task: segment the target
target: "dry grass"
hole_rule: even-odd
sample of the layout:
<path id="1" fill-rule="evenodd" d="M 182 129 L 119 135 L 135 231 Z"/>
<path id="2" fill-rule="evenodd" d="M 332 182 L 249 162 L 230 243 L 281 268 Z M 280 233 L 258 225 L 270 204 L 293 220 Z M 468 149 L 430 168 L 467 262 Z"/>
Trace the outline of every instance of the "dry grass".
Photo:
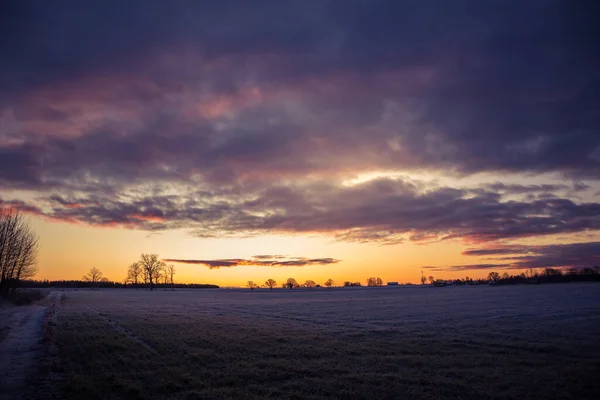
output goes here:
<path id="1" fill-rule="evenodd" d="M 39 301 L 43 299 L 50 293 L 50 290 L 44 289 L 34 289 L 25 288 L 21 289 L 17 289 L 15 293 L 9 299 L 12 304 L 19 306 L 23 306 L 30 305 Z"/>
<path id="2" fill-rule="evenodd" d="M 404 298 L 401 292 L 352 292 L 353 299 L 361 297 L 364 311 L 374 313 L 372 318 L 358 318 L 353 325 L 330 313 L 350 307 L 347 293 L 254 293 L 221 291 L 209 294 L 197 292 L 163 292 L 103 291 L 70 293 L 58 315 L 55 337 L 61 360 L 55 367 L 63 374 L 60 397 L 93 399 L 116 398 L 162 399 L 229 398 L 459 398 L 463 399 L 530 398 L 594 398 L 600 390 L 597 374 L 600 363 L 600 346 L 594 337 L 599 329 L 592 315 L 579 315 L 579 331 L 566 329 L 573 322 L 555 313 L 545 315 L 546 325 L 522 331 L 518 319 L 504 322 L 501 315 L 491 315 L 489 321 L 482 317 L 465 325 L 459 317 L 437 330 L 425 319 L 408 327 L 375 329 L 367 323 L 380 317 L 377 310 L 381 307 L 393 316 L 395 311 L 390 305 Z M 428 307 L 437 307 L 437 301 L 451 302 L 458 294 L 447 291 L 419 293 L 430 300 Z M 502 333 L 516 322 L 512 336 L 494 335 L 494 322 Z M 319 315 L 299 315 L 301 301 L 308 310 L 322 309 Z M 410 321 L 409 315 L 400 313 L 391 319 Z M 586 306 L 585 312 L 597 311 L 598 303 Z M 337 318 L 333 324 L 319 323 Z"/>

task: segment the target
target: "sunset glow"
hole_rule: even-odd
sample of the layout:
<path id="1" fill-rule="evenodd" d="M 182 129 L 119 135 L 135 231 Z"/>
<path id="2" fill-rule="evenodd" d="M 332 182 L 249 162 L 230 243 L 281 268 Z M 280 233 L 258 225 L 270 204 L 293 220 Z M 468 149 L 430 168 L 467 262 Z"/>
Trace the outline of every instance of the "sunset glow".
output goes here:
<path id="1" fill-rule="evenodd" d="M 286 278 L 364 282 L 370 276 L 403 283 L 419 283 L 422 273 L 447 278 L 486 276 L 490 271 L 517 273 L 529 268 L 578 268 L 600 264 L 600 127 L 597 65 L 583 48 L 592 43 L 578 40 L 584 33 L 578 13 L 535 2 L 506 6 L 505 13 L 484 5 L 469 10 L 456 3 L 447 9 L 412 3 L 376 1 L 369 6 L 332 1 L 318 5 L 298 2 L 257 7 L 250 1 L 235 13 L 216 3 L 208 13 L 200 2 L 172 5 L 166 1 L 131 12 L 127 1 L 115 22 L 98 6 L 98 11 L 74 2 L 69 13 L 48 1 L 39 12 L 17 7 L 14 12 L 30 22 L 3 28 L 0 87 L 0 204 L 17 207 L 28 216 L 40 239 L 38 279 L 80 279 L 89 268 L 98 267 L 110 280 L 123 281 L 127 266 L 146 252 L 177 265 L 176 281 L 236 286 L 272 278 L 282 283 Z M 558 18 L 572 12 L 573 19 Z"/>

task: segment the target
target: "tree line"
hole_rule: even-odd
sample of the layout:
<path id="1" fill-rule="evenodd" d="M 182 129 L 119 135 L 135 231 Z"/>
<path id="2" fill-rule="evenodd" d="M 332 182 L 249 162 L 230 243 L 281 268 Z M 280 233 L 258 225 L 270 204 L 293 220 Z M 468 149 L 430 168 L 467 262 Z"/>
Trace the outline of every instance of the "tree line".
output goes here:
<path id="1" fill-rule="evenodd" d="M 301 288 L 299 287 L 307 288 L 311 289 L 317 287 L 322 287 L 313 280 L 307 280 L 303 283 L 298 283 L 295 278 L 289 278 L 281 284 L 282 288 L 286 289 Z M 257 284 L 253 281 L 248 281 L 246 286 L 252 290 L 257 289 L 261 287 L 272 289 L 277 286 L 277 281 L 273 279 L 268 279 L 261 285 Z M 330 288 L 334 286 L 334 281 L 331 279 L 329 279 L 323 283 L 323 286 Z"/>
<path id="2" fill-rule="evenodd" d="M 161 260 L 157 254 L 152 254 L 142 253 L 139 260 L 129 265 L 123 283 L 117 282 L 110 282 L 103 276 L 102 272 L 95 267 L 91 268 L 83 277 L 83 281 L 73 281 L 77 284 L 84 284 L 80 287 L 126 287 L 138 289 L 143 288 L 149 290 L 153 290 L 161 288 L 165 290 L 179 288 L 219 288 L 219 285 L 192 283 L 175 283 L 174 277 L 176 270 L 173 264 L 167 264 Z"/>
<path id="3" fill-rule="evenodd" d="M 302 288 L 306 288 L 311 289 L 317 287 L 322 287 L 313 280 L 307 280 L 303 283 L 299 284 L 295 278 L 289 278 L 281 284 L 281 287 L 285 289 Z M 267 279 L 261 286 L 253 281 L 248 281 L 246 286 L 252 290 L 257 289 L 262 287 L 272 289 L 277 286 L 277 281 L 273 279 Z M 366 280 L 368 287 L 383 286 L 383 280 L 380 278 L 371 277 Z M 335 283 L 333 279 L 329 279 L 321 285 L 327 288 L 331 288 L 335 286 Z M 344 282 L 344 287 L 353 286 L 362 286 L 360 282 Z"/>
<path id="4" fill-rule="evenodd" d="M 36 262 L 39 248 L 37 235 L 30 227 L 28 221 L 24 217 L 17 209 L 0 205 L 0 297 L 8 297 L 14 294 L 15 289 L 20 286 L 20 281 L 32 278 L 37 271 Z"/>
<path id="5" fill-rule="evenodd" d="M 29 279 L 20 281 L 18 287 L 38 289 L 45 288 L 77 289 L 96 288 L 100 289 L 117 288 L 136 288 L 136 286 L 132 284 L 120 281 L 103 280 L 99 282 L 95 283 L 83 280 L 33 280 Z M 194 289 L 215 288 L 219 288 L 219 285 L 196 283 L 174 283 L 173 288 L 178 289 Z M 156 289 L 171 289 L 170 285 L 165 286 L 160 284 L 153 287 Z M 141 283 L 137 288 L 146 288 Z"/>
<path id="6" fill-rule="evenodd" d="M 490 272 L 486 278 L 475 279 L 468 277 L 450 280 L 436 279 L 432 276 L 422 278 L 421 284 L 429 283 L 438 286 L 447 284 L 460 285 L 472 285 L 487 284 L 500 285 L 542 283 L 577 282 L 587 282 L 600 281 L 600 266 L 577 268 L 571 268 L 564 270 L 556 268 L 544 268 L 540 270 L 532 268 L 527 269 L 519 274 L 513 275 L 506 272 L 501 274 L 495 271 Z"/>
<path id="7" fill-rule="evenodd" d="M 174 281 L 175 267 L 172 263 L 168 265 L 159 258 L 157 254 L 144 254 L 140 255 L 140 260 L 129 265 L 125 282 L 132 285 L 137 289 L 141 284 L 149 290 L 152 290 L 156 287 L 162 285 L 165 290 L 168 286 L 173 290 L 175 286 Z"/>

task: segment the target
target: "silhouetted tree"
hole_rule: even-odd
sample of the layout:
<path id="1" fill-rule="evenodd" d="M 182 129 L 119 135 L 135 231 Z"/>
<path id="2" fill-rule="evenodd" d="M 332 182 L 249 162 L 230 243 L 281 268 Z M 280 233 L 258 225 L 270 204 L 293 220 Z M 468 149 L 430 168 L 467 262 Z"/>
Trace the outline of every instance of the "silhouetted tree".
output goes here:
<path id="1" fill-rule="evenodd" d="M 285 288 L 286 287 L 291 290 L 291 289 L 300 286 L 294 278 L 288 278 L 285 284 Z"/>
<path id="2" fill-rule="evenodd" d="M 149 275 L 147 270 L 142 266 L 142 276 L 144 285 L 147 289 L 149 282 Z"/>
<path id="3" fill-rule="evenodd" d="M 138 281 L 141 276 L 143 272 L 143 269 L 140 263 L 136 262 L 131 264 L 128 268 L 127 277 L 127 281 L 134 284 L 136 287 L 136 291 L 138 288 Z"/>
<path id="4" fill-rule="evenodd" d="M 37 271 L 36 262 L 38 251 L 38 238 L 29 226 L 28 222 L 17 209 L 0 205 L 0 295 L 4 296 L 9 295 L 18 285 L 20 280 L 32 278 Z"/>
<path id="5" fill-rule="evenodd" d="M 505 280 L 511 279 L 510 278 L 510 277 L 508 273 L 506 272 L 505 271 L 502 275 L 502 279 Z"/>
<path id="6" fill-rule="evenodd" d="M 276 286 L 276 281 L 273 279 L 267 279 L 269 280 L 265 281 L 264 286 L 269 288 L 270 289 L 271 289 Z"/>
<path id="7" fill-rule="evenodd" d="M 540 275 L 539 274 L 534 268 L 528 268 L 528 269 L 524 271 L 525 275 L 525 277 L 530 279 L 535 278 L 536 278 Z"/>
<path id="8" fill-rule="evenodd" d="M 171 286 L 171 289 L 174 290 L 174 284 L 175 266 L 172 264 L 170 264 L 166 266 L 166 273 L 169 277 L 169 282 Z"/>
<path id="9" fill-rule="evenodd" d="M 542 272 L 542 276 L 548 277 L 561 276 L 563 275 L 561 271 L 557 269 L 551 268 L 545 268 Z"/>
<path id="10" fill-rule="evenodd" d="M 436 279 L 432 276 L 430 276 L 429 275 L 428 280 L 430 284 L 434 284 L 435 280 Z"/>
<path id="11" fill-rule="evenodd" d="M 84 281 L 92 283 L 93 286 L 96 287 L 98 282 L 105 280 L 107 281 L 108 280 L 101 275 L 103 275 L 101 271 L 95 267 L 92 267 L 88 273 L 83 276 Z"/>
<path id="12" fill-rule="evenodd" d="M 498 282 L 500 278 L 500 274 L 497 272 L 496 272 L 493 271 L 488 274 L 488 280 L 494 283 L 496 283 Z"/>
<path id="13" fill-rule="evenodd" d="M 371 277 L 367 279 L 367 286 L 371 287 L 382 286 L 383 286 L 383 282 L 381 278 L 377 277 Z"/>
<path id="14" fill-rule="evenodd" d="M 164 288 L 164 291 L 167 291 L 167 287 L 169 282 L 169 276 L 168 274 L 166 265 L 165 265 L 162 270 L 162 276 Z"/>
<path id="15" fill-rule="evenodd" d="M 153 276 L 153 280 L 155 285 L 158 286 L 160 283 L 161 278 L 164 276 L 164 270 L 165 264 L 161 262 L 160 266 L 154 272 Z"/>
<path id="16" fill-rule="evenodd" d="M 248 281 L 246 286 L 252 290 L 254 290 L 254 289 L 259 287 L 256 283 L 252 281 Z"/>
<path id="17" fill-rule="evenodd" d="M 328 279 L 324 284 L 327 288 L 331 288 L 334 284 L 334 281 L 332 279 Z"/>
<path id="18" fill-rule="evenodd" d="M 157 254 L 141 254 L 140 263 L 145 272 L 144 276 L 149 284 L 149 289 L 152 290 L 154 282 L 158 283 L 157 277 L 160 277 L 161 271 L 165 263 L 159 259 Z"/>
<path id="19" fill-rule="evenodd" d="M 422 275 L 421 280 L 421 284 L 424 285 L 426 283 L 427 279 L 424 275 Z"/>
<path id="20" fill-rule="evenodd" d="M 310 289 L 314 288 L 316 285 L 315 281 L 311 280 L 306 280 L 303 286 Z"/>

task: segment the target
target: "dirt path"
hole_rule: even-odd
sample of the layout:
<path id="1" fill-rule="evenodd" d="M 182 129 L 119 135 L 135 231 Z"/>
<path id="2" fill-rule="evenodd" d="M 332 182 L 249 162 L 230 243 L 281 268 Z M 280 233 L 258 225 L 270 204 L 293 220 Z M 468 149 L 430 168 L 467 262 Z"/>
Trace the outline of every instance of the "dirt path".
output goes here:
<path id="1" fill-rule="evenodd" d="M 15 399 L 22 398 L 27 377 L 35 373 L 37 362 L 42 352 L 44 333 L 44 320 L 49 307 L 45 305 L 32 305 L 28 306 L 11 307 L 0 310 L 0 319 L 4 329 L 4 338 L 0 343 L 0 400 Z M 54 291 L 47 297 L 52 300 L 60 301 L 60 293 Z"/>

